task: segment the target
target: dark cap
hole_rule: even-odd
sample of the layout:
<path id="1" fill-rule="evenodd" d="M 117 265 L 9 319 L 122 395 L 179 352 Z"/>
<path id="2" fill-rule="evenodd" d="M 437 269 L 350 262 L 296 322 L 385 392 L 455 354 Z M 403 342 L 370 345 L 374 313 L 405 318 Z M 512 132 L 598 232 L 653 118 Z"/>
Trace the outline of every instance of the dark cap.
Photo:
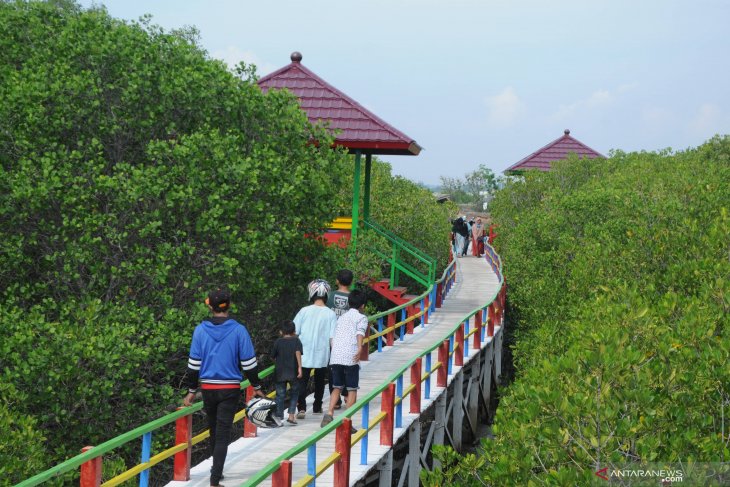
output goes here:
<path id="1" fill-rule="evenodd" d="M 223 312 L 227 311 L 230 307 L 231 296 L 229 292 L 225 290 L 219 289 L 210 292 L 206 300 L 206 304 L 211 307 L 214 312 Z"/>

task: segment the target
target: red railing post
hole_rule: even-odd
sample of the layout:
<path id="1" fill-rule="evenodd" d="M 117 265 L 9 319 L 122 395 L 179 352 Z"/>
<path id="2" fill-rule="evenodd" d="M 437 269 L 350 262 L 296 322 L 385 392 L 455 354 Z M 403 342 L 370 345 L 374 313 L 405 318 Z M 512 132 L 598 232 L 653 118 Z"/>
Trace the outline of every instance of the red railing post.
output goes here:
<path id="1" fill-rule="evenodd" d="M 442 292 L 443 294 L 443 283 L 444 281 L 437 283 L 436 304 L 436 308 L 441 308 L 443 299 Z"/>
<path id="2" fill-rule="evenodd" d="M 412 365 L 410 378 L 411 382 L 415 387 L 410 394 L 410 413 L 414 413 L 417 414 L 421 412 L 421 398 L 422 358 L 418 357 Z"/>
<path id="3" fill-rule="evenodd" d="M 246 416 L 244 419 L 243 438 L 252 438 L 257 437 L 257 426 L 252 423 Z M 254 397 L 254 389 L 251 385 L 246 388 L 246 403 Z"/>
<path id="4" fill-rule="evenodd" d="M 396 312 L 391 312 L 387 317 L 387 327 L 392 328 L 396 323 Z M 386 335 L 386 346 L 393 346 L 394 342 L 394 330 L 390 330 Z"/>
<path id="5" fill-rule="evenodd" d="M 87 461 L 80 466 L 80 487 L 97 487 L 101 484 L 102 474 L 102 457 L 100 456 Z M 92 449 L 92 446 L 87 446 L 80 450 L 84 453 Z"/>
<path id="6" fill-rule="evenodd" d="M 493 337 L 494 335 L 494 326 L 495 316 L 494 307 L 494 303 L 493 303 L 488 306 L 487 330 L 487 336 L 489 337 Z"/>
<path id="7" fill-rule="evenodd" d="M 384 446 L 393 446 L 394 414 L 395 384 L 391 383 L 385 388 L 382 394 L 381 403 L 381 411 L 387 414 L 380 424 L 380 444 Z"/>
<path id="8" fill-rule="evenodd" d="M 349 487 L 351 449 L 352 421 L 350 418 L 345 418 L 336 430 L 335 451 L 340 454 L 340 459 L 335 462 L 334 467 L 334 487 Z"/>
<path id="9" fill-rule="evenodd" d="M 291 487 L 292 483 L 292 462 L 289 460 L 285 460 L 280 463 L 279 469 L 272 474 L 272 487 Z"/>
<path id="10" fill-rule="evenodd" d="M 475 330 L 473 344 L 473 350 L 481 350 L 481 341 L 482 319 L 483 311 L 480 309 L 474 316 L 474 324 Z"/>
<path id="11" fill-rule="evenodd" d="M 174 461 L 173 480 L 178 481 L 189 481 L 190 477 L 192 445 L 192 434 L 193 430 L 192 423 L 192 414 L 188 414 L 182 417 L 176 419 L 175 445 L 183 443 L 187 444 L 187 448 L 179 452 L 174 455 Z"/>
<path id="12" fill-rule="evenodd" d="M 368 361 L 369 359 L 369 342 L 364 340 L 361 348 L 360 355 L 360 360 L 363 361 Z M 365 338 L 367 339 L 370 335 L 371 331 L 370 330 L 370 323 L 368 323 L 366 330 Z"/>
<path id="13" fill-rule="evenodd" d="M 446 387 L 447 383 L 448 370 L 449 350 L 449 340 L 447 339 L 442 342 L 438 349 L 438 361 L 440 362 L 440 366 L 437 372 L 437 387 Z"/>
<path id="14" fill-rule="evenodd" d="M 410 320 L 406 325 L 407 334 L 413 334 L 414 326 L 414 320 Z M 408 306 L 406 309 L 406 319 L 410 319 L 413 314 L 416 314 L 412 308 L 412 306 Z"/>
<path id="15" fill-rule="evenodd" d="M 455 341 L 458 346 L 455 346 L 454 355 L 454 365 L 459 366 L 463 366 L 464 356 L 465 339 L 464 326 L 464 322 L 462 322 L 456 331 Z"/>

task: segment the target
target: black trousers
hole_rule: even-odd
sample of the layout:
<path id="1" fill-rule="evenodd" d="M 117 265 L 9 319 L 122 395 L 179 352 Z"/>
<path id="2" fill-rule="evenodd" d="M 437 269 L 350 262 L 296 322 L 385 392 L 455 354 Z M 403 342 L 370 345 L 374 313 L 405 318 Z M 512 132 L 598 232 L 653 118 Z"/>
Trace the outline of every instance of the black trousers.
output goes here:
<path id="1" fill-rule="evenodd" d="M 233 419 L 241 393 L 239 388 L 234 389 L 202 390 L 204 406 L 208 419 L 210 434 L 210 454 L 213 459 L 213 465 L 211 469 L 210 485 L 214 486 L 219 484 L 227 454 L 228 445 L 230 441 Z"/>
<path id="2" fill-rule="evenodd" d="M 300 380 L 299 389 L 298 403 L 297 407 L 298 411 L 306 411 L 306 398 L 308 394 L 308 388 L 311 371 L 314 370 L 314 395 L 313 412 L 321 412 L 325 385 L 325 381 L 327 374 L 327 367 L 317 368 L 309 368 L 303 367 L 302 370 L 303 374 Z"/>

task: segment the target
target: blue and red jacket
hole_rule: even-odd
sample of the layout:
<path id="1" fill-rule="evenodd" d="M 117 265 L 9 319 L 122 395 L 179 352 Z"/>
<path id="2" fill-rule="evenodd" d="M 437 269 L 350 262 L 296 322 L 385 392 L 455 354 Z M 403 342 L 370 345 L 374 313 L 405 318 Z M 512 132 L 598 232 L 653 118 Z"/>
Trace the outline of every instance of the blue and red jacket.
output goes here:
<path id="1" fill-rule="evenodd" d="M 189 392 L 196 392 L 200 381 L 201 389 L 238 389 L 243 378 L 241 372 L 241 368 L 245 373 L 246 377 L 254 388 L 259 389 L 258 366 L 252 341 L 246 328 L 234 319 L 226 317 L 212 317 L 203 321 L 195 328 L 189 354 L 187 380 Z"/>

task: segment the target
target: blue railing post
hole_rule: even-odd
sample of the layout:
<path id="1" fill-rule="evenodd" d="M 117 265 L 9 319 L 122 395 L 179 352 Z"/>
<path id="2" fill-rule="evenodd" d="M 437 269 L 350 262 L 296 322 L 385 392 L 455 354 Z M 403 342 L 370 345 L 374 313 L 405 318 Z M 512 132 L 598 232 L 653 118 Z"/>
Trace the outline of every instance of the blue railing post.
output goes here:
<path id="1" fill-rule="evenodd" d="M 400 336 L 399 334 L 399 338 L 401 342 L 402 341 L 404 340 L 405 331 L 405 327 L 408 325 L 403 325 L 399 327 Z M 404 307 L 401 311 L 401 322 L 405 321 L 407 317 L 406 309 Z"/>
<path id="2" fill-rule="evenodd" d="M 377 324 L 378 334 L 382 333 L 383 329 L 383 319 L 382 317 L 377 320 Z M 377 350 L 378 352 L 382 352 L 382 342 L 383 338 L 382 336 L 378 336 L 377 341 Z"/>
<path id="3" fill-rule="evenodd" d="M 141 463 L 145 463 L 149 462 L 151 456 L 152 436 L 152 432 L 146 432 L 142 437 L 142 442 Z M 149 469 L 146 469 L 140 472 L 139 479 L 139 487 L 148 487 L 149 483 Z"/>
<path id="4" fill-rule="evenodd" d="M 464 357 L 468 357 L 469 353 L 468 354 L 469 349 L 468 342 L 469 344 L 469 339 L 467 338 L 469 333 L 469 319 L 467 318 L 464 323 L 464 335 L 465 339 L 464 341 L 465 345 L 463 347 L 463 355 Z"/>
<path id="5" fill-rule="evenodd" d="M 402 428 L 402 415 L 403 393 L 403 373 L 397 378 L 396 385 L 396 397 L 400 398 L 400 402 L 396 405 L 395 410 L 395 428 Z"/>
<path id="6" fill-rule="evenodd" d="M 431 371 L 432 363 L 431 352 L 426 353 L 425 370 L 427 375 L 425 382 L 425 399 L 430 399 L 431 385 Z"/>
<path id="7" fill-rule="evenodd" d="M 449 341 L 449 346 L 448 353 L 449 351 L 448 359 L 447 375 L 452 375 L 453 352 L 454 348 L 454 335 L 452 334 L 449 338 L 448 343 Z"/>
<path id="8" fill-rule="evenodd" d="M 362 411 L 362 421 L 361 426 L 366 432 L 361 441 L 361 454 L 360 465 L 367 465 L 368 451 L 368 439 L 369 431 L 368 433 L 369 423 L 369 402 L 363 406 Z"/>
<path id="9" fill-rule="evenodd" d="M 487 308 L 486 308 L 482 310 L 482 324 L 483 324 L 481 328 L 481 343 L 483 344 L 485 340 L 485 336 L 487 327 Z"/>
<path id="10" fill-rule="evenodd" d="M 420 303 L 421 319 L 421 326 L 425 328 L 426 322 L 426 316 L 424 312 L 425 310 L 425 298 L 421 299 Z"/>
<path id="11" fill-rule="evenodd" d="M 308 449 L 308 454 L 307 473 L 313 477 L 316 477 L 316 443 L 313 443 Z M 309 485 L 314 487 L 316 484 L 316 478 Z"/>

